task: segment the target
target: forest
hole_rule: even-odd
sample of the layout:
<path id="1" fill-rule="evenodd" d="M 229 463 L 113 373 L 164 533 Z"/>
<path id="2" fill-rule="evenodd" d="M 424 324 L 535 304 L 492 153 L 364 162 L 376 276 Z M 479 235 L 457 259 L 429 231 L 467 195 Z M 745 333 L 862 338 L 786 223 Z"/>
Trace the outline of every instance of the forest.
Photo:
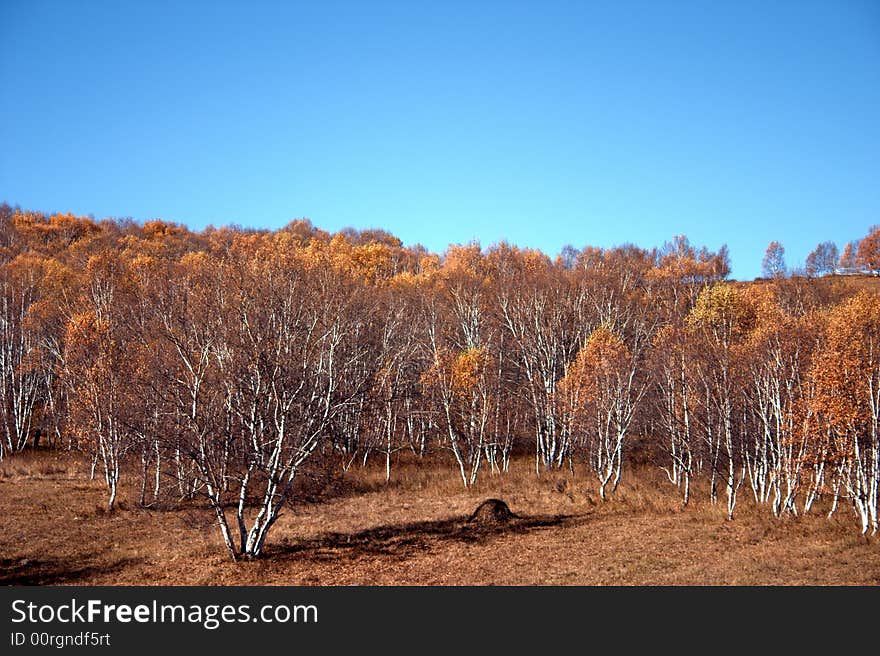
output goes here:
<path id="1" fill-rule="evenodd" d="M 442 254 L 407 245 L 385 231 L 346 229 L 332 235 L 300 219 L 274 231 L 231 226 L 194 231 L 176 223 L 45 214 L 2 205 L 0 214 L 0 461 L 38 448 L 80 454 L 106 486 L 104 502 L 111 517 L 123 484 L 136 489 L 139 506 L 160 509 L 196 499 L 209 512 L 215 532 L 231 560 L 250 560 L 263 556 L 279 515 L 295 501 L 297 481 L 318 463 L 342 473 L 380 464 L 389 481 L 401 456 L 450 469 L 466 490 L 486 476 L 505 477 L 514 457 L 529 458 L 534 475 L 558 471 L 585 476 L 602 502 L 611 500 L 637 465 L 654 467 L 685 508 L 700 493 L 732 521 L 744 495 L 773 517 L 846 514 L 856 534 L 877 534 L 880 455 L 880 298 L 873 277 L 880 269 L 880 227 L 838 253 L 833 243 L 819 244 L 800 271 L 787 271 L 780 242 L 769 245 L 764 263 L 766 277 L 748 282 L 731 280 L 727 248 L 713 252 L 678 235 L 658 247 L 566 248 L 557 256 L 505 243 L 452 245 Z"/>

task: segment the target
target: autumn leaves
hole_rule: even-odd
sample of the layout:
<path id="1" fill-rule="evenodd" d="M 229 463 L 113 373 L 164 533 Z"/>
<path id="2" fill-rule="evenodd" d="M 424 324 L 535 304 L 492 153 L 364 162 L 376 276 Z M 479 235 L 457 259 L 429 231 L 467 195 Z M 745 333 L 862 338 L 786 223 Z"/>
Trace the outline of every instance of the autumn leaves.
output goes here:
<path id="1" fill-rule="evenodd" d="M 633 455 L 660 465 L 687 503 L 697 489 L 714 502 L 724 498 L 731 519 L 744 486 L 775 515 L 835 510 L 842 500 L 853 506 L 862 532 L 877 531 L 878 433 L 880 418 L 880 300 L 873 292 L 798 283 L 783 277 L 755 285 L 724 282 L 729 270 L 726 251 L 695 250 L 682 236 L 652 252 L 635 247 L 570 249 L 554 261 L 541 252 L 500 244 L 484 250 L 474 245 L 452 246 L 441 258 L 380 231 L 325 233 L 300 220 L 276 232 L 223 228 L 194 233 L 167 222 L 131 223 L 7 211 L 0 223 L 2 306 L 0 321 L 4 454 L 22 449 L 35 428 L 90 455 L 105 479 L 111 509 L 126 476 L 139 484 L 141 505 L 161 507 L 199 496 L 208 502 L 231 558 L 257 557 L 305 467 L 314 462 L 343 471 L 381 455 L 388 480 L 399 451 L 454 464 L 465 487 L 484 475 L 506 471 L 516 449 L 533 455 L 537 473 L 560 468 L 587 469 L 603 500 L 615 492 Z"/>

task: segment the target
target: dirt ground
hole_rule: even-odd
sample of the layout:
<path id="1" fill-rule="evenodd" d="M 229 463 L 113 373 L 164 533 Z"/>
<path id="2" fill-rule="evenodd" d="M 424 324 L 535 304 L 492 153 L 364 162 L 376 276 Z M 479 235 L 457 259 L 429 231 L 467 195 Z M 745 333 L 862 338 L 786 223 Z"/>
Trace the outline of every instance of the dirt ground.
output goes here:
<path id="1" fill-rule="evenodd" d="M 627 473 L 613 501 L 601 502 L 587 473 L 535 476 L 529 460 L 517 461 L 506 477 L 485 472 L 474 490 L 464 491 L 451 469 L 400 464 L 386 486 L 379 471 L 350 471 L 332 493 L 317 494 L 287 510 L 269 536 L 266 557 L 254 562 L 231 562 L 207 509 L 191 505 L 163 511 L 138 508 L 132 489 L 123 494 L 123 509 L 107 514 L 102 482 L 88 480 L 86 463 L 65 453 L 44 452 L 8 458 L 0 466 L 0 584 L 131 585 L 874 585 L 880 583 L 880 539 L 860 537 L 849 508 L 843 508 L 829 521 L 822 512 L 795 519 L 774 519 L 765 508 L 755 508 L 744 485 L 736 519 L 725 521 L 723 504 L 714 507 L 699 496 L 688 508 L 681 508 L 674 489 L 652 468 Z M 465 522 L 479 503 L 490 496 L 506 500 L 517 517 L 503 525 L 476 525 Z"/>

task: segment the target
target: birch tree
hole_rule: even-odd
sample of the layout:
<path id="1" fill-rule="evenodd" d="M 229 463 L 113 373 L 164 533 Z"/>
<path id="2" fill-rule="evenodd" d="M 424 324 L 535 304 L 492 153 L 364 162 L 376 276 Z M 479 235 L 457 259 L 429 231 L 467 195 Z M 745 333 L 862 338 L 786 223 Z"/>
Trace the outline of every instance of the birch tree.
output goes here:
<path id="1" fill-rule="evenodd" d="M 523 398 L 530 407 L 535 437 L 535 470 L 561 467 L 571 455 L 571 444 L 566 439 L 556 400 L 556 384 L 563 377 L 566 363 L 572 359 L 578 348 L 580 327 L 574 320 L 574 301 L 576 294 L 571 281 L 551 265 L 548 258 L 537 252 L 522 252 L 503 245 L 489 253 L 497 282 L 497 297 L 499 320 L 509 337 L 507 343 L 523 384 Z"/>
<path id="2" fill-rule="evenodd" d="M 35 415 L 40 395 L 44 388 L 42 373 L 39 366 L 39 346 L 37 333 L 28 322 L 28 316 L 32 306 L 38 301 L 42 262 L 40 258 L 23 255 L 0 267 L 0 407 L 3 435 L 0 441 L 0 459 L 8 452 L 21 451 L 26 445 L 35 425 Z"/>
<path id="3" fill-rule="evenodd" d="M 591 467 L 598 479 L 600 499 L 606 500 L 609 483 L 612 492 L 616 491 L 621 477 L 624 442 L 634 418 L 636 410 L 647 388 L 645 375 L 641 375 L 638 361 L 620 337 L 606 327 L 600 327 L 592 333 L 572 364 L 560 385 L 561 392 L 570 396 L 574 424 L 582 428 L 572 431 L 581 436 L 581 442 L 586 446 Z"/>
<path id="4" fill-rule="evenodd" d="M 697 448 L 694 435 L 696 424 L 695 416 L 697 391 L 690 360 L 689 343 L 684 329 L 668 326 L 657 333 L 652 346 L 652 354 L 654 363 L 655 405 L 666 439 L 663 448 L 669 459 L 667 465 L 661 466 L 670 482 L 681 489 L 683 505 L 688 505 L 691 492 L 691 478 L 695 471 L 695 459 Z"/>
<path id="5" fill-rule="evenodd" d="M 735 288 L 727 283 L 720 283 L 703 290 L 688 316 L 688 324 L 693 333 L 696 349 L 694 363 L 696 365 L 704 399 L 702 418 L 703 422 L 703 438 L 710 450 L 710 462 L 712 481 L 717 474 L 723 477 L 727 498 L 727 518 L 733 519 L 737 498 L 737 493 L 745 478 L 742 454 L 743 439 L 742 428 L 742 360 L 740 347 L 743 336 L 753 323 L 753 311 Z"/>
<path id="6" fill-rule="evenodd" d="M 880 371 L 880 298 L 869 292 L 862 292 L 831 310 L 826 330 L 824 348 L 817 358 L 811 371 L 818 387 L 814 403 L 821 422 L 831 435 L 834 458 L 839 465 L 838 476 L 849 498 L 863 534 L 878 531 L 878 486 L 880 479 Z"/>
<path id="7" fill-rule="evenodd" d="M 108 510 L 115 509 L 123 460 L 134 442 L 130 425 L 139 402 L 131 384 L 139 358 L 127 324 L 125 310 L 133 290 L 124 263 L 108 253 L 92 256 L 86 268 L 86 282 L 80 301 L 81 310 L 68 322 L 65 340 L 65 373 L 73 390 L 70 402 L 71 428 L 79 433 L 82 443 L 92 448 L 93 458 L 101 462 L 108 493 Z"/>

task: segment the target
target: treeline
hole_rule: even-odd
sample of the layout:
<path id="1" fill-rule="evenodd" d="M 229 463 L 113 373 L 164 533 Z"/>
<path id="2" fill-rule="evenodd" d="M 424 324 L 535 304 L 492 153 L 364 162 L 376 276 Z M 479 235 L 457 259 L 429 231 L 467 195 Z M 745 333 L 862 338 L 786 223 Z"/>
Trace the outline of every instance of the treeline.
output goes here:
<path id="1" fill-rule="evenodd" d="M 467 487 L 487 470 L 504 474 L 515 446 L 532 449 L 537 472 L 587 463 L 603 500 L 617 489 L 626 459 L 658 461 L 687 504 L 695 478 L 705 478 L 711 501 L 724 501 L 731 519 L 742 487 L 776 514 L 807 514 L 821 496 L 832 514 L 842 502 L 853 508 L 863 533 L 877 530 L 878 422 L 880 411 L 880 297 L 829 278 L 827 286 L 792 277 L 752 284 L 729 283 L 727 250 L 696 249 L 682 236 L 652 251 L 635 247 L 566 249 L 558 258 L 507 244 L 451 246 L 442 256 L 403 244 L 386 232 L 346 230 L 332 235 L 298 220 L 275 232 L 226 227 L 195 232 L 167 222 L 100 221 L 60 214 L 48 216 L 1 206 L 0 211 L 0 402 L 2 406 L 2 457 L 41 441 L 87 453 L 106 481 L 109 507 L 114 508 L 121 475 L 136 476 L 143 506 L 170 496 L 207 498 L 231 557 L 256 557 L 305 464 L 317 453 L 345 470 L 381 457 L 389 477 L 396 452 L 445 453 Z"/>
<path id="2" fill-rule="evenodd" d="M 789 270 L 785 263 L 785 249 L 779 241 L 771 241 L 766 249 L 762 264 L 762 275 L 766 278 L 779 278 L 788 275 L 813 277 L 836 274 L 880 273 L 880 226 L 874 226 L 862 240 L 847 242 L 843 252 L 839 252 L 836 244 L 831 241 L 821 242 L 806 257 L 804 266 Z"/>

